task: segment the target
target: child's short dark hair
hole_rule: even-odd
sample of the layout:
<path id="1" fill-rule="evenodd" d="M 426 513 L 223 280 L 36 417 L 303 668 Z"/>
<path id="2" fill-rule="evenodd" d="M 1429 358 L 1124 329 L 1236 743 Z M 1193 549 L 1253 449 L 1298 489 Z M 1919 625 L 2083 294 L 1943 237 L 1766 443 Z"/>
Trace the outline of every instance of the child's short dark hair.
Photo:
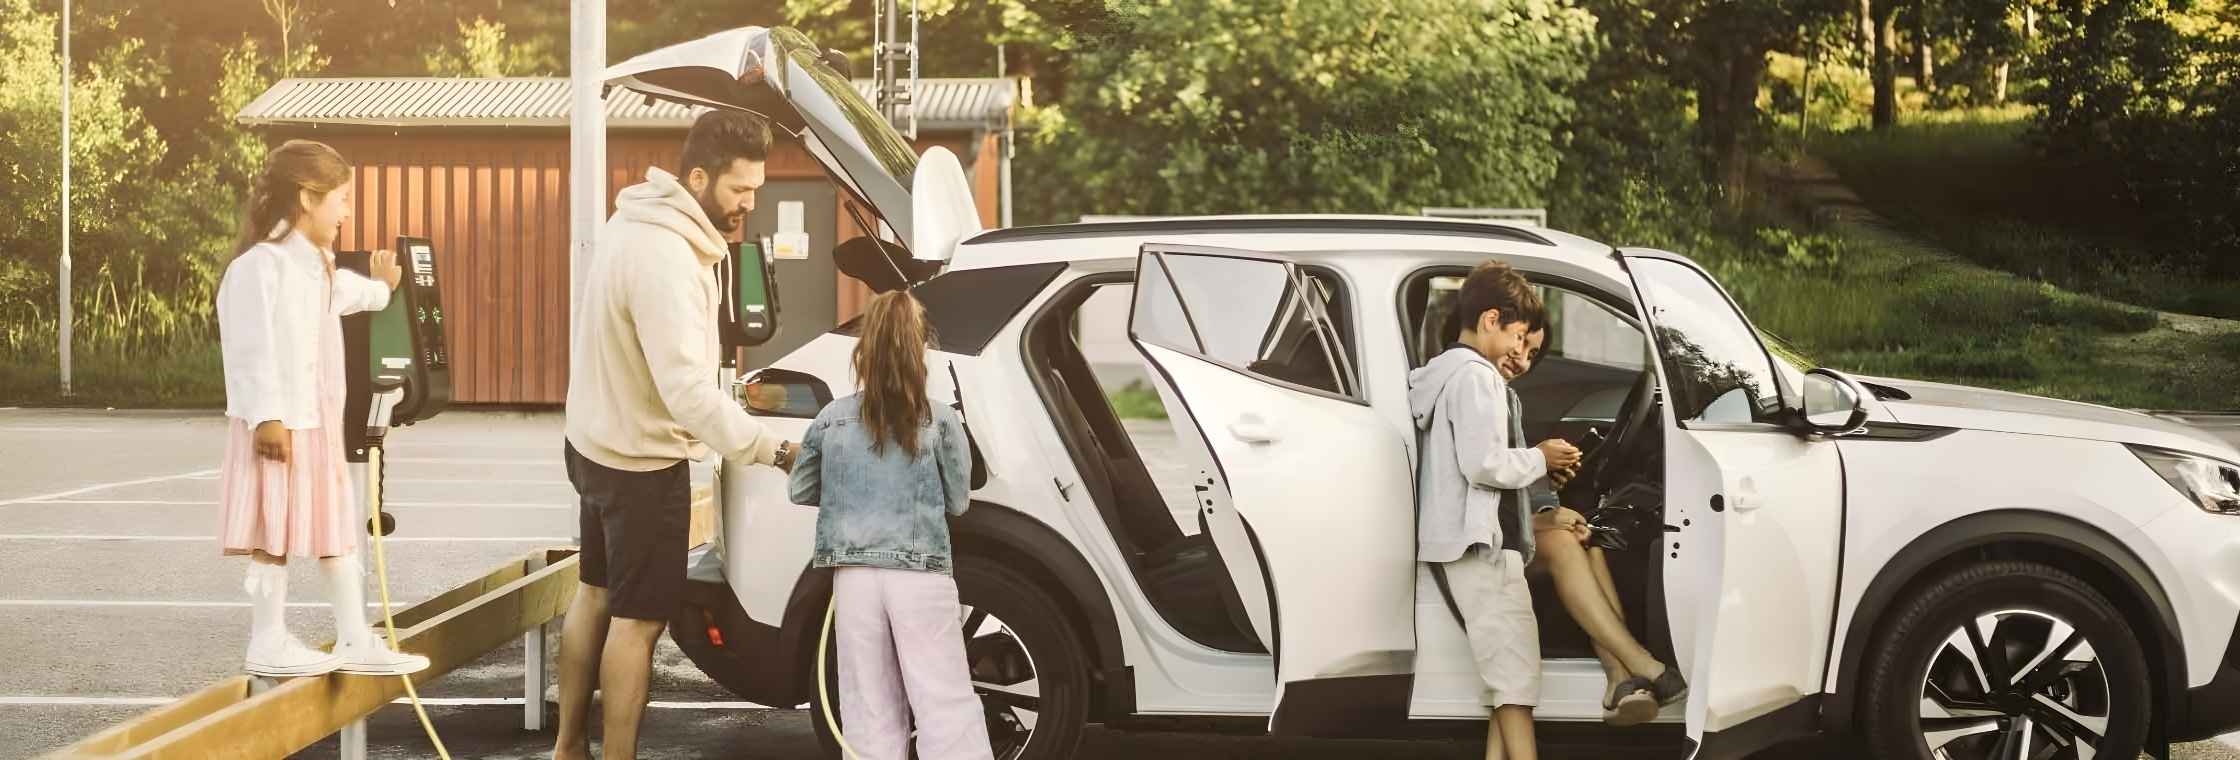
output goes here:
<path id="1" fill-rule="evenodd" d="M 1489 260 L 1473 269 L 1463 282 L 1455 297 L 1454 327 L 1457 334 L 1463 329 L 1474 328 L 1481 314 L 1488 309 L 1498 310 L 1501 324 L 1526 322 L 1528 333 L 1546 327 L 1546 311 L 1544 302 L 1527 279 L 1504 262 Z"/>
<path id="2" fill-rule="evenodd" d="M 676 175 L 681 179 L 696 167 L 713 177 L 724 173 L 739 159 L 759 162 L 767 160 L 772 137 L 768 123 L 758 116 L 740 111 L 717 109 L 703 114 L 697 118 L 687 134 Z"/>

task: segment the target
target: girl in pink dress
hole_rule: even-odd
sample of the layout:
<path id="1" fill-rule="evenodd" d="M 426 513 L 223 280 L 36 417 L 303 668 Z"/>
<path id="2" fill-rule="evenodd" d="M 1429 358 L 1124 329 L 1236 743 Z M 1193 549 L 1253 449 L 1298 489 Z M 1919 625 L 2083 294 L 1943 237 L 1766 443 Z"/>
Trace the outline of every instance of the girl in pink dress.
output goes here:
<path id="1" fill-rule="evenodd" d="M 343 450 L 345 367 L 339 315 L 384 308 L 402 273 L 390 251 L 373 254 L 370 278 L 335 268 L 332 245 L 351 208 L 351 168 L 335 150 L 322 143 L 294 139 L 271 152 L 258 176 L 245 214 L 243 238 L 222 279 L 217 297 L 229 421 L 221 477 L 220 538 L 225 554 L 250 556 L 245 587 L 252 600 L 252 623 L 245 664 L 249 674 L 271 676 L 311 676 L 337 670 L 373 674 L 406 674 L 427 667 L 427 658 L 393 652 L 375 637 L 365 618 L 362 567 L 356 557 L 363 531 Z M 307 646 L 287 632 L 283 618 L 290 557 L 316 559 L 325 578 L 336 625 L 336 644 L 331 654 Z"/>

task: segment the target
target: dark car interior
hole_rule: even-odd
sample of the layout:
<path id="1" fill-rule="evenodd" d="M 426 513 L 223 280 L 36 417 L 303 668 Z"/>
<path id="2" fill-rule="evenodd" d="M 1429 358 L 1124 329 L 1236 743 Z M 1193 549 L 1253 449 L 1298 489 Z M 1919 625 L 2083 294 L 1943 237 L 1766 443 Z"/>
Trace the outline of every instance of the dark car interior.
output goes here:
<path id="1" fill-rule="evenodd" d="M 1261 653 L 1268 651 L 1252 629 L 1240 597 L 1203 527 L 1197 535 L 1184 535 L 1078 343 L 1074 327 L 1077 313 L 1099 287 L 1132 283 L 1132 272 L 1090 276 L 1070 285 L 1034 315 L 1026 330 L 1026 362 L 1041 397 L 1084 483 L 1069 498 L 1088 498 L 1095 504 L 1127 560 L 1132 573 L 1160 615 L 1185 636 L 1208 647 L 1232 652 Z"/>
<path id="2" fill-rule="evenodd" d="M 1599 304 L 1619 302 L 1590 296 L 1582 290 L 1535 280 L 1551 307 L 1550 339 L 1539 361 L 1512 384 L 1522 403 L 1526 446 L 1552 437 L 1570 441 L 1586 454 L 1578 476 L 1559 492 L 1560 503 L 1617 532 L 1626 549 L 1606 551 L 1628 624 L 1638 641 L 1671 662 L 1662 605 L 1662 564 L 1656 561 L 1662 535 L 1662 428 L 1655 423 L 1658 399 L 1653 372 L 1638 358 L 1630 365 L 1611 362 L 1607 356 L 1586 359 L 1566 352 L 1564 316 L 1599 308 L 1604 326 L 1618 323 L 1645 358 L 1646 346 L 1631 318 Z M 1467 268 L 1451 267 L 1425 270 L 1407 281 L 1401 294 L 1401 317 L 1410 336 L 1411 366 L 1421 366 L 1457 340 L 1447 320 L 1453 308 L 1452 296 Z M 1527 573 L 1539 626 L 1544 658 L 1593 658 L 1592 642 L 1563 608 L 1547 572 Z"/>

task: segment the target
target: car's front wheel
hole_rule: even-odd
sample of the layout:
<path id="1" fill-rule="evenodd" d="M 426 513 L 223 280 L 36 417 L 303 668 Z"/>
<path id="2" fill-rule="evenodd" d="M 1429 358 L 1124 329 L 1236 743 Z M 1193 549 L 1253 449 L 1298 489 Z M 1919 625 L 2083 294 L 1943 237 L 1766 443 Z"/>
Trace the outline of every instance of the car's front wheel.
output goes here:
<path id="1" fill-rule="evenodd" d="M 1970 565 L 1941 576 L 1898 607 L 1867 655 L 1862 722 L 1873 757 L 1933 760 L 2079 760 L 2138 757 L 2150 721 L 2151 683 L 2141 643 L 2113 604 L 2082 579 L 2042 563 L 1999 561 Z"/>
<path id="2" fill-rule="evenodd" d="M 961 558 L 955 573 L 961 607 L 960 634 L 965 639 L 969 672 L 982 703 L 993 755 L 998 760 L 1049 760 L 1072 756 L 1087 721 L 1089 698 L 1088 660 L 1070 623 L 1054 599 L 1016 572 L 992 562 Z M 813 692 L 810 717 L 819 743 L 830 757 L 842 757 L 839 745 L 830 731 L 823 697 Z M 828 652 L 824 677 L 827 690 L 837 690 L 837 657 Z"/>

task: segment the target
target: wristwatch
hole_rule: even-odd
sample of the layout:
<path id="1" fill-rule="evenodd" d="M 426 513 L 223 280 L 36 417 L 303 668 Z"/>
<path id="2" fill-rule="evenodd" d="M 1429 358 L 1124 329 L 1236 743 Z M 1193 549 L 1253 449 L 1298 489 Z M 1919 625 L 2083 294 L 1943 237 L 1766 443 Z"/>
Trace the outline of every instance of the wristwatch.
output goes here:
<path id="1" fill-rule="evenodd" d="M 773 456 L 772 465 L 778 469 L 790 471 L 793 457 L 793 450 L 791 442 L 781 442 Z"/>

